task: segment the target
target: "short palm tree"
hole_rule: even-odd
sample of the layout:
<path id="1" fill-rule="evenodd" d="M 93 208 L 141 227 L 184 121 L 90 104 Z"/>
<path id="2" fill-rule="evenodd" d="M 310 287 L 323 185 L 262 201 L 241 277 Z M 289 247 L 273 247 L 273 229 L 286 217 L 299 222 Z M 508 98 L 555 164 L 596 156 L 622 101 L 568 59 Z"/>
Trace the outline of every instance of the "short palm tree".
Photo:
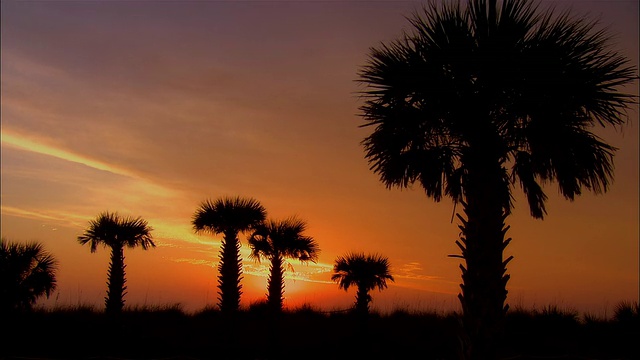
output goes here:
<path id="1" fill-rule="evenodd" d="M 598 23 L 563 12 L 555 16 L 552 11 L 540 11 L 538 5 L 526 0 L 487 0 L 467 0 L 465 4 L 432 2 L 409 20 L 414 30 L 394 42 L 371 49 L 368 62 L 359 72 L 359 79 L 366 87 L 361 115 L 373 132 L 362 141 L 371 168 L 388 187 L 407 187 L 417 181 L 435 202 L 445 196 L 462 205 L 460 250 L 466 265 L 462 267 L 461 299 L 465 326 L 470 340 L 469 353 L 472 358 L 494 358 L 495 342 L 500 333 L 506 311 L 507 260 L 502 253 L 509 242 L 505 220 L 512 209 L 512 190 L 518 183 L 527 198 L 531 216 L 542 219 L 546 213 L 544 183 L 556 182 L 562 195 L 571 201 L 585 190 L 598 194 L 607 191 L 613 176 L 613 157 L 616 150 L 591 132 L 595 126 L 619 126 L 627 121 L 626 109 L 637 100 L 632 95 L 619 93 L 618 88 L 637 79 L 636 71 L 625 58 L 611 48 L 609 34 L 594 27 Z"/>
<path id="2" fill-rule="evenodd" d="M 350 253 L 344 256 L 339 256 L 335 261 L 333 272 L 331 279 L 339 284 L 339 288 L 346 290 L 355 285 L 357 288 L 355 306 L 356 313 L 367 315 L 369 312 L 369 303 L 373 300 L 369 293 L 376 288 L 381 291 L 387 287 L 387 280 L 394 281 L 394 279 L 390 272 L 389 259 L 378 254 Z"/>
<path id="3" fill-rule="evenodd" d="M 200 205 L 193 217 L 192 224 L 196 233 L 207 232 L 214 234 L 223 233 L 221 244 L 218 281 L 219 294 L 218 305 L 221 311 L 228 314 L 239 311 L 241 293 L 242 265 L 240 253 L 241 244 L 238 238 L 240 232 L 250 231 L 266 219 L 266 210 L 257 199 L 237 197 L 222 197 L 213 201 L 207 200 Z"/>
<path id="4" fill-rule="evenodd" d="M 310 261 L 315 262 L 320 251 L 317 242 L 311 237 L 303 235 L 307 225 L 303 220 L 292 217 L 281 221 L 270 220 L 259 226 L 251 235 L 248 242 L 252 250 L 251 256 L 258 261 L 263 258 L 270 261 L 269 276 L 267 282 L 267 302 L 270 309 L 279 313 L 283 307 L 285 259 L 294 259 L 303 262 Z"/>
<path id="5" fill-rule="evenodd" d="M 155 246 L 151 233 L 152 229 L 145 220 L 140 217 L 121 217 L 116 213 L 104 212 L 89 222 L 88 228 L 77 239 L 79 243 L 83 245 L 89 243 L 91 252 L 95 252 L 99 245 L 110 248 L 111 252 L 107 284 L 107 295 L 105 299 L 106 313 L 120 313 L 124 306 L 124 299 L 126 287 L 124 247 L 132 248 L 141 247 L 144 251 Z"/>
<path id="6" fill-rule="evenodd" d="M 3 237 L 0 241 L 0 311 L 5 312 L 30 309 L 39 297 L 48 296 L 56 289 L 56 278 L 57 262 L 53 256 L 45 250 L 41 243 L 33 242 L 24 244 L 7 242 Z"/>

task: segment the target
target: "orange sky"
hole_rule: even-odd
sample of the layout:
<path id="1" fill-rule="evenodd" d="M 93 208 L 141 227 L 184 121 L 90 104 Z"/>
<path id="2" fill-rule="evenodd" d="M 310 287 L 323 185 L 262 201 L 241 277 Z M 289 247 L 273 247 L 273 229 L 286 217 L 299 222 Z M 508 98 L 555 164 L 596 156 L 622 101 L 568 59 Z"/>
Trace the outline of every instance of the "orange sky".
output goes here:
<path id="1" fill-rule="evenodd" d="M 190 218 L 202 200 L 227 195 L 251 196 L 261 201 L 273 219 L 297 215 L 308 222 L 308 235 L 315 237 L 321 248 L 318 265 L 291 263 L 296 273 L 286 272 L 285 304 L 292 307 L 305 303 L 324 309 L 342 309 L 354 302 L 354 292 L 346 293 L 329 281 L 334 258 L 349 251 L 379 252 L 389 257 L 396 280 L 385 292 L 373 294 L 373 306 L 384 311 L 395 308 L 448 310 L 458 308 L 459 260 L 446 257 L 459 251 L 454 243 L 459 233 L 450 200 L 434 203 L 419 189 L 387 190 L 369 170 L 360 143 L 369 129 L 359 129 L 357 71 L 364 64 L 369 47 L 397 38 L 408 25 L 404 17 L 421 4 L 409 1 L 357 2 L 279 1 L 201 2 L 2 2 L 2 145 L 1 234 L 11 241 L 38 240 L 59 259 L 58 290 L 47 303 L 60 305 L 87 303 L 102 306 L 109 252 L 104 248 L 93 254 L 75 241 L 90 219 L 105 210 L 143 217 L 151 223 L 158 247 L 146 252 L 140 249 L 126 251 L 129 305 L 181 303 L 190 311 L 215 303 L 219 237 L 193 234 Z M 552 303 L 602 314 L 621 300 L 638 300 L 638 108 L 629 112 L 631 123 L 622 132 L 597 130 L 610 144 L 617 146 L 615 181 L 607 195 L 586 194 L 572 202 L 561 199 L 553 185 L 547 187 L 549 216 L 543 221 L 531 219 L 523 198 L 517 191 L 515 212 L 508 220 L 513 241 L 504 254 L 516 256 L 509 265 L 511 305 L 540 306 Z M 638 1 L 543 1 L 542 5 L 572 6 L 576 13 L 599 17 L 615 36 L 616 46 L 638 67 Z M 246 258 L 243 303 L 248 304 L 265 296 L 265 267 Z M 637 95 L 637 84 L 624 90 Z"/>

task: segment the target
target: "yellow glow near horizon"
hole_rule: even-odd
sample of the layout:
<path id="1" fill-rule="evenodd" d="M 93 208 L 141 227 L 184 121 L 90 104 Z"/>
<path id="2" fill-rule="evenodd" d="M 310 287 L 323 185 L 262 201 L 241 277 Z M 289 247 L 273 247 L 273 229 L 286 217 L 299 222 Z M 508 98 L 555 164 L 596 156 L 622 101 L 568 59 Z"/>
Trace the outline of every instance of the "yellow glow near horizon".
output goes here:
<path id="1" fill-rule="evenodd" d="M 158 246 L 194 251 L 200 253 L 204 251 L 216 253 L 214 256 L 207 256 L 210 260 L 203 257 L 183 254 L 176 256 L 167 257 L 168 261 L 217 268 L 218 262 L 218 255 L 221 235 L 212 236 L 195 234 L 188 225 L 178 224 L 171 224 L 164 221 L 149 219 L 153 227 L 154 237 Z M 334 283 L 330 281 L 314 279 L 314 275 L 330 273 L 333 268 L 332 264 L 321 262 L 300 264 L 293 260 L 285 263 L 286 268 L 285 279 L 317 283 Z M 249 257 L 250 251 L 249 246 L 242 246 L 240 251 L 244 259 L 243 264 L 243 273 L 249 275 L 265 278 L 269 276 L 269 261 L 264 259 L 260 262 L 255 261 Z M 184 245 L 192 248 L 184 249 Z"/>

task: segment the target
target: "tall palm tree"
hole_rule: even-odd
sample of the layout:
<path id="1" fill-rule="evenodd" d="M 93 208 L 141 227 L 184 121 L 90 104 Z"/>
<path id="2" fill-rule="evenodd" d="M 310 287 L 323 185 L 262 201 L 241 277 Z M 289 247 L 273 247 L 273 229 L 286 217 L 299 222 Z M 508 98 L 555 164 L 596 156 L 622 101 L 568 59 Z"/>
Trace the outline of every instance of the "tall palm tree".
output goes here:
<path id="1" fill-rule="evenodd" d="M 111 252 L 107 284 L 107 295 L 105 299 L 106 313 L 120 313 L 124 306 L 124 298 L 126 287 L 124 247 L 132 248 L 141 247 L 144 251 L 155 246 L 151 233 L 152 229 L 145 220 L 140 217 L 121 217 L 116 213 L 104 212 L 98 215 L 96 219 L 90 220 L 88 228 L 77 239 L 79 243 L 83 245 L 89 243 L 91 252 L 94 253 L 99 245 L 110 248 Z"/>
<path id="2" fill-rule="evenodd" d="M 241 293 L 242 265 L 240 254 L 241 244 L 237 236 L 241 232 L 250 231 L 266 219 L 266 210 L 257 199 L 237 197 L 221 197 L 214 201 L 206 200 L 199 207 L 193 217 L 192 224 L 196 233 L 207 232 L 214 234 L 223 233 L 218 268 L 219 274 L 218 279 L 219 297 L 218 305 L 221 311 L 228 314 L 239 311 Z"/>
<path id="3" fill-rule="evenodd" d="M 320 250 L 318 244 L 312 237 L 302 235 L 308 225 L 302 220 L 293 217 L 280 221 L 270 220 L 261 225 L 253 232 L 248 241 L 252 251 L 250 256 L 259 261 L 263 258 L 270 261 L 270 265 L 267 289 L 267 300 L 269 308 L 273 311 L 280 312 L 283 306 L 285 259 L 289 258 L 305 262 L 309 261 L 316 262 Z"/>
<path id="4" fill-rule="evenodd" d="M 357 287 L 355 306 L 356 313 L 367 315 L 369 312 L 369 303 L 373 300 L 369 292 L 377 288 L 380 291 L 387 288 L 387 280 L 394 281 L 394 279 L 390 272 L 390 265 L 388 259 L 378 254 L 350 253 L 344 256 L 339 256 L 335 261 L 333 272 L 331 279 L 339 284 L 339 288 L 347 290 L 354 285 Z"/>
<path id="5" fill-rule="evenodd" d="M 556 182 L 562 195 L 571 201 L 586 189 L 597 194 L 606 192 L 613 176 L 613 157 L 616 150 L 590 131 L 596 126 L 620 126 L 627 122 L 626 109 L 637 100 L 631 95 L 618 93 L 618 88 L 635 80 L 637 76 L 627 60 L 611 48 L 609 34 L 596 28 L 596 22 L 573 16 L 567 11 L 556 15 L 527 0 L 503 0 L 498 7 L 496 0 L 468 0 L 465 7 L 459 3 L 431 3 L 408 19 L 414 29 L 398 40 L 371 49 L 368 61 L 359 71 L 359 81 L 367 87 L 363 92 L 365 103 L 361 108 L 364 126 L 374 130 L 362 141 L 370 167 L 387 187 L 406 187 L 418 181 L 429 197 L 439 202 L 444 194 L 462 206 L 460 247 L 465 264 L 462 269 L 461 301 L 473 358 L 491 358 L 506 310 L 507 259 L 503 259 L 503 250 L 509 242 L 505 220 L 512 208 L 512 190 L 517 182 L 526 196 L 532 217 L 542 219 L 546 213 L 544 183 Z"/>
<path id="6" fill-rule="evenodd" d="M 56 278 L 57 262 L 53 255 L 44 250 L 42 243 L 32 242 L 24 244 L 9 242 L 1 237 L 0 242 L 0 312 L 5 312 L 30 309 L 37 299 L 43 296 L 48 297 L 56 288 Z"/>

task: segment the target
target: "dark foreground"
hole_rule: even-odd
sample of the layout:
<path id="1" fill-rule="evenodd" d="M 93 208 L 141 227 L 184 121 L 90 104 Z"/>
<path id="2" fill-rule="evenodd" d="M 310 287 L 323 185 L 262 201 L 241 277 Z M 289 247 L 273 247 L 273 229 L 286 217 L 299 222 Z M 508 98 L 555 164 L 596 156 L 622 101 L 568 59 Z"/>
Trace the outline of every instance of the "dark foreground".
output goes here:
<path id="1" fill-rule="evenodd" d="M 206 310 L 193 314 L 186 314 L 177 307 L 137 309 L 126 311 L 117 319 L 90 308 L 64 309 L 5 315 L 0 322 L 3 334 L 0 338 L 0 359 L 257 359 L 457 359 L 456 351 L 459 340 L 459 325 L 456 315 L 421 314 L 398 311 L 389 315 L 371 315 L 366 323 L 347 313 L 326 313 L 307 308 L 284 313 L 278 318 L 271 317 L 259 309 L 241 311 L 235 319 L 225 319 L 218 311 Z M 640 324 L 637 314 L 605 320 L 579 316 L 575 313 L 550 307 L 541 311 L 511 311 L 508 317 L 501 352 L 503 359 L 640 359 Z"/>

